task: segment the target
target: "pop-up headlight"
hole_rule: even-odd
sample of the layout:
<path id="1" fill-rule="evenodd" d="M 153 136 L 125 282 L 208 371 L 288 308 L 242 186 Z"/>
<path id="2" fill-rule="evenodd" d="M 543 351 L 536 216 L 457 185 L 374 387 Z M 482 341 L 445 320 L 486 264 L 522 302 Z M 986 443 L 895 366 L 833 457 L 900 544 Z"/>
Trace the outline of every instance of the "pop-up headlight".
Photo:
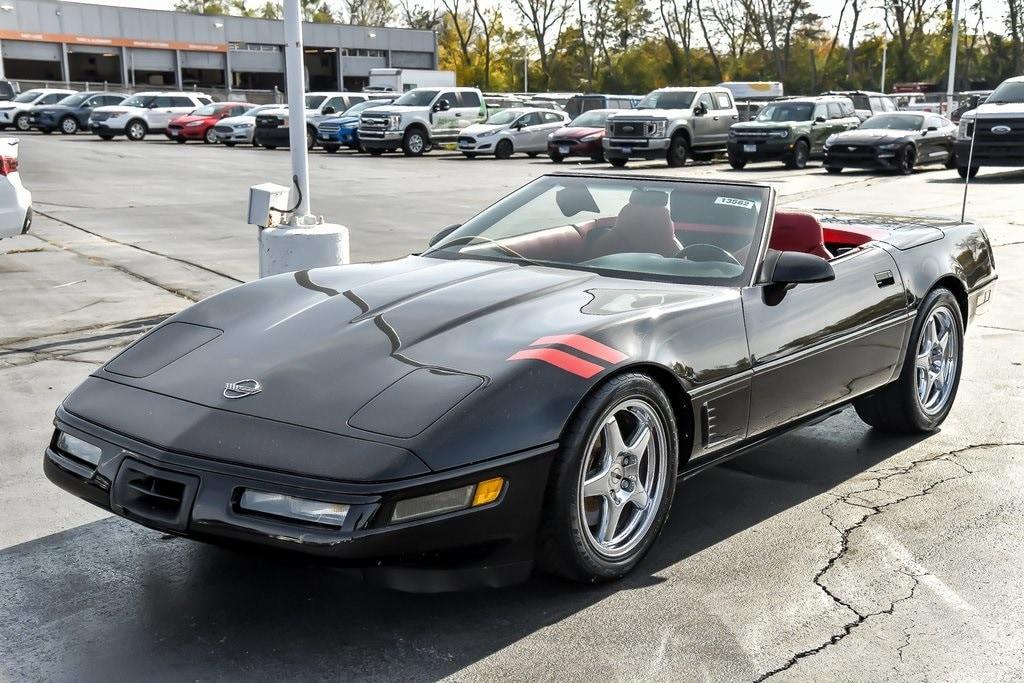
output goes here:
<path id="1" fill-rule="evenodd" d="M 76 459 L 89 464 L 94 467 L 98 465 L 103 450 L 100 447 L 73 436 L 65 432 L 61 432 L 56 443 L 56 448 L 63 453 Z"/>
<path id="2" fill-rule="evenodd" d="M 245 489 L 239 502 L 239 507 L 244 510 L 300 521 L 338 527 L 343 526 L 349 509 L 349 505 L 300 498 L 281 494 Z"/>

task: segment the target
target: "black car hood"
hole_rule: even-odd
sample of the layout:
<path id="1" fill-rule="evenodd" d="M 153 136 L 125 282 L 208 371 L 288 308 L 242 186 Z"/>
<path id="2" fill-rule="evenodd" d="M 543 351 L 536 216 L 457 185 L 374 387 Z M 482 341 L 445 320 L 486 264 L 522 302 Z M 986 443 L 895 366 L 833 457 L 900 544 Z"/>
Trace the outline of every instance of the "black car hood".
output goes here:
<path id="1" fill-rule="evenodd" d="M 872 145 L 894 143 L 904 141 L 909 137 L 916 134 L 912 131 L 899 131 L 879 129 L 856 129 L 836 134 L 830 144 L 843 144 Z"/>
<path id="2" fill-rule="evenodd" d="M 537 362 L 510 362 L 511 357 L 549 335 L 578 334 L 615 346 L 622 359 L 597 362 L 603 372 L 638 351 L 611 330 L 618 321 L 644 314 L 635 307 L 596 306 L 604 291 L 645 293 L 666 285 L 606 278 L 588 272 L 477 260 L 410 257 L 397 261 L 304 271 L 260 280 L 221 293 L 178 314 L 95 373 L 96 377 L 202 406 L 331 433 L 397 445 L 415 452 L 433 469 L 535 446 L 554 438 L 575 403 L 597 379 L 559 371 L 539 372 Z M 545 401 L 553 402 L 550 421 L 533 431 L 507 423 L 517 413 L 527 413 Z M 673 285 L 671 296 L 677 304 L 699 306 L 722 288 Z M 261 392 L 236 398 L 224 396 L 227 382 L 252 387 L 243 380 L 258 380 Z M 447 436 L 463 434 L 457 447 L 443 448 Z M 612 282 L 631 289 L 601 290 Z M 482 452 L 466 453 L 467 442 Z M 559 386 L 549 386 L 554 373 Z"/>

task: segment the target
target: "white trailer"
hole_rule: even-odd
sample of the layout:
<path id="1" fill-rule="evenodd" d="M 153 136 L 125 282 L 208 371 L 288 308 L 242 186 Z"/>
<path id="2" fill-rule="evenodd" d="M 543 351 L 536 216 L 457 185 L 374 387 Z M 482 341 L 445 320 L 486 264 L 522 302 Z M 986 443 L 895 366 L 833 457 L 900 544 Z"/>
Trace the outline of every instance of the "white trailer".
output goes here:
<path id="1" fill-rule="evenodd" d="M 436 70 L 401 68 L 374 68 L 370 70 L 369 85 L 364 88 L 364 92 L 404 92 L 419 87 L 454 87 L 456 83 L 455 72 L 448 70 Z"/>

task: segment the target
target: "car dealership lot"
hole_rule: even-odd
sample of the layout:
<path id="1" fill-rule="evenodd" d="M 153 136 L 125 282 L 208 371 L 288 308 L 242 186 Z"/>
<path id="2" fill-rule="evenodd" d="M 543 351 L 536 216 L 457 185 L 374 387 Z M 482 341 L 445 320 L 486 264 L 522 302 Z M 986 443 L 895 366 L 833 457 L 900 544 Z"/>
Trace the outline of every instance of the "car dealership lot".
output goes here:
<path id="1" fill-rule="evenodd" d="M 243 224 L 248 186 L 265 181 L 288 182 L 288 153 L 214 146 L 25 135 L 21 152 L 22 173 L 38 209 L 32 233 L 0 243 L 0 431 L 0 511 L 0 678 L 22 679 L 168 678 L 572 678 L 757 680 L 777 671 L 778 680 L 1020 679 L 1024 605 L 1018 561 L 1024 551 L 1024 499 L 1018 483 L 1024 473 L 1024 389 L 1023 236 L 1017 210 L 1024 172 L 983 171 L 971 192 L 968 214 L 985 223 L 995 247 L 1000 279 L 992 309 L 969 329 L 963 379 L 956 406 L 940 432 L 922 440 L 874 435 L 849 411 L 681 484 L 667 530 L 639 570 L 622 582 L 588 589 L 549 579 L 472 595 L 412 596 L 365 587 L 348 575 L 287 557 L 231 552 L 170 538 L 106 515 L 48 484 L 40 470 L 52 412 L 63 396 L 101 362 L 169 313 L 256 275 L 256 232 Z M 317 153 L 311 159 L 313 207 L 350 228 L 354 260 L 382 259 L 420 250 L 437 228 L 455 223 L 539 173 L 578 167 L 516 157 L 506 162 L 439 152 L 420 158 Z M 734 172 L 721 162 L 668 170 L 660 163 L 634 163 L 623 171 L 775 182 L 783 204 L 803 207 L 957 214 L 963 189 L 954 171 L 932 170 L 905 177 L 850 173 L 830 177 L 816 164 L 801 172 L 765 164 Z"/>

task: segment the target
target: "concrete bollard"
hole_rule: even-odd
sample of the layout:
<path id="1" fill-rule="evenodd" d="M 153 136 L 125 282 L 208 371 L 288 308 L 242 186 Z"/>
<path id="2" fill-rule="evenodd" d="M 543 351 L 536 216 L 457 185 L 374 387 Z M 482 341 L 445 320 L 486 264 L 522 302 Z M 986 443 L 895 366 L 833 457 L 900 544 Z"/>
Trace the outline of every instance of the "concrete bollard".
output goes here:
<path id="1" fill-rule="evenodd" d="M 325 223 L 308 227 L 289 227 L 267 228 L 259 230 L 259 274 L 261 278 L 278 274 L 314 268 L 340 265 L 349 263 L 349 233 L 346 227 L 336 224 Z"/>

